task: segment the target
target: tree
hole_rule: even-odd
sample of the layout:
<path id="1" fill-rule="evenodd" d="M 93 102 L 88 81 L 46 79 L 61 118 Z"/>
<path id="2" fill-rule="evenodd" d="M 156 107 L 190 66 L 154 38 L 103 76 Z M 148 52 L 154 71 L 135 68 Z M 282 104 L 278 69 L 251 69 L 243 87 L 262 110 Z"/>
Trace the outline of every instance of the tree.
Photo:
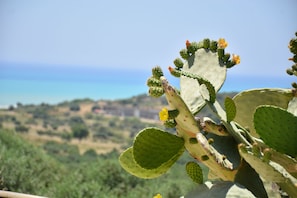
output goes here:
<path id="1" fill-rule="evenodd" d="M 71 126 L 73 137 L 75 137 L 79 139 L 80 140 L 88 136 L 89 134 L 89 132 L 87 128 L 84 124 L 75 124 Z"/>
<path id="2" fill-rule="evenodd" d="M 73 103 L 69 105 L 71 106 L 69 107 L 70 111 L 80 111 L 80 107 L 79 104 Z"/>

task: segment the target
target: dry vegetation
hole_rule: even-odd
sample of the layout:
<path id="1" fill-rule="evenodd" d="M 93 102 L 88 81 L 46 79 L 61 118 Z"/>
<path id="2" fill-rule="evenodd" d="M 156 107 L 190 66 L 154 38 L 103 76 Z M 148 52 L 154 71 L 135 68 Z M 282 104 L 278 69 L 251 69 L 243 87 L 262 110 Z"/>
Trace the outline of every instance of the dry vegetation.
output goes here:
<path id="1" fill-rule="evenodd" d="M 99 154 L 110 152 L 115 149 L 119 151 L 126 147 L 133 137 L 143 126 L 154 125 L 158 125 L 159 121 L 148 118 L 138 117 L 131 115 L 125 116 L 115 115 L 115 112 L 123 112 L 127 109 L 137 109 L 135 102 L 144 103 L 143 109 L 148 109 L 152 110 L 152 101 L 147 96 L 141 95 L 140 96 L 125 100 L 109 101 L 92 101 L 88 99 L 66 102 L 56 105 L 49 105 L 45 104 L 37 105 L 24 105 L 20 104 L 15 108 L 11 107 L 7 109 L 0 110 L 0 121 L 2 128 L 14 130 L 20 134 L 24 139 L 36 145 L 41 146 L 48 142 L 52 141 L 63 144 L 74 145 L 78 147 L 81 154 L 88 150 L 93 149 Z M 88 135 L 80 139 L 74 136 L 72 131 L 73 119 L 85 125 L 88 131 Z M 158 99 L 155 103 L 156 112 L 158 111 L 157 107 L 162 103 Z M 96 112 L 95 107 L 100 109 Z"/>

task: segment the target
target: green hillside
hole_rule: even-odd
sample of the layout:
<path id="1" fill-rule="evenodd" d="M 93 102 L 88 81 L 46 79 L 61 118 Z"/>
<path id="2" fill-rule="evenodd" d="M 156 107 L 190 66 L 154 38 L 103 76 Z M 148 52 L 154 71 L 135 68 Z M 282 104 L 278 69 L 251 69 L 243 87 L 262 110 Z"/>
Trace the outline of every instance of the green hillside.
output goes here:
<path id="1" fill-rule="evenodd" d="M 136 178 L 122 169 L 118 162 L 119 152 L 128 147 L 139 130 L 149 126 L 155 126 L 162 127 L 158 119 L 158 113 L 165 102 L 164 98 L 155 99 L 144 95 L 141 95 L 127 99 L 111 101 L 106 100 L 95 101 L 87 99 L 65 102 L 55 105 L 42 104 L 38 105 L 24 105 L 20 104 L 16 107 L 0 110 L 0 189 L 50 197 L 67 197 L 71 198 L 80 197 L 152 197 L 159 192 L 166 197 L 178 197 L 185 194 L 195 187 L 184 171 L 186 161 L 190 161 L 190 157 L 185 154 L 169 172 L 161 177 L 153 180 L 144 180 Z M 211 116 L 211 112 L 205 111 L 201 114 Z M 179 178 L 178 184 L 182 182 L 182 186 L 178 185 L 176 179 Z"/>
<path id="2" fill-rule="evenodd" d="M 0 176 L 1 180 L 0 185 L 0 189 L 43 196 L 60 198 L 91 197 L 152 197 L 159 192 L 168 197 L 176 197 L 184 194 L 194 187 L 194 185 L 183 170 L 184 162 L 188 156 L 184 156 L 169 173 L 155 180 L 145 180 L 139 179 L 129 174 L 122 169 L 118 162 L 118 157 L 119 153 L 115 150 L 107 154 L 97 155 L 95 152 L 89 151 L 83 154 L 79 154 L 78 149 L 70 145 L 64 144 L 51 143 L 46 145 L 49 155 L 41 149 L 25 141 L 16 133 L 10 130 L 0 129 L 0 150 L 1 158 L 0 165 L 1 169 Z M 176 176 L 180 178 L 179 182 L 182 180 L 184 184 L 181 189 L 175 181 Z"/>

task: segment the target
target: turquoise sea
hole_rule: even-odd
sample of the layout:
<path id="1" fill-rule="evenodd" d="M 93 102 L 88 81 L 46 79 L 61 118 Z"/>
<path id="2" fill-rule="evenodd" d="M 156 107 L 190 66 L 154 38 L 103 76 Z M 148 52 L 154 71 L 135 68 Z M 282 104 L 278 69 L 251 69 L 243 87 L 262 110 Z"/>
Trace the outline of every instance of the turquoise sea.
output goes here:
<path id="1" fill-rule="evenodd" d="M 14 105 L 18 102 L 24 104 L 38 104 L 42 103 L 55 104 L 65 101 L 76 99 L 90 98 L 95 100 L 104 99 L 119 99 L 126 98 L 140 94 L 147 93 L 146 79 L 151 76 L 151 68 L 129 69 L 122 68 L 118 69 L 105 67 L 101 68 L 87 67 L 80 67 L 41 65 L 18 64 L 4 63 L 0 63 L 0 107 L 6 107 L 10 105 Z M 289 88 L 291 83 L 295 79 L 285 78 L 267 77 L 267 78 L 251 76 L 236 76 L 228 75 L 225 84 L 220 91 L 238 91 L 258 87 L 276 87 Z M 165 73 L 171 83 L 178 88 L 178 80 Z"/>

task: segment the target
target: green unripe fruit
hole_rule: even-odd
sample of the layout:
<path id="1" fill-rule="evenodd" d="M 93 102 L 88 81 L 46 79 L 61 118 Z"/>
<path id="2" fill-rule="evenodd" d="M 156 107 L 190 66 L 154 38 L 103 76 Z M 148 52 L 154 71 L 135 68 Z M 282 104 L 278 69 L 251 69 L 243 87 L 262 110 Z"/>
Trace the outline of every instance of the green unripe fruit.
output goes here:
<path id="1" fill-rule="evenodd" d="M 198 142 L 199 141 L 195 138 L 190 138 L 189 141 L 190 144 L 197 144 Z"/>
<path id="2" fill-rule="evenodd" d="M 230 53 L 226 53 L 223 58 L 222 57 L 223 62 L 227 62 L 228 61 L 230 57 Z"/>
<path id="3" fill-rule="evenodd" d="M 255 156 L 260 157 L 261 156 L 260 149 L 260 148 L 257 143 L 254 143 L 252 146 L 252 151 Z"/>
<path id="4" fill-rule="evenodd" d="M 204 161 L 208 160 L 210 158 L 206 155 L 202 155 L 204 156 L 201 156 L 201 160 Z"/>
<path id="5" fill-rule="evenodd" d="M 179 113 L 180 112 L 176 109 L 174 110 L 169 110 L 168 113 L 168 117 L 169 119 L 173 119 L 177 117 Z"/>
<path id="6" fill-rule="evenodd" d="M 293 69 L 287 69 L 286 71 L 288 75 L 293 75 L 295 73 L 291 70 Z"/>
<path id="7" fill-rule="evenodd" d="M 152 76 L 153 77 L 150 77 L 147 81 L 147 86 L 152 87 L 161 87 L 161 85 L 162 85 L 160 80 Z"/>
<path id="8" fill-rule="evenodd" d="M 224 56 L 224 49 L 222 48 L 218 48 L 217 50 L 218 56 L 221 60 Z"/>
<path id="9" fill-rule="evenodd" d="M 226 67 L 229 68 L 231 68 L 236 65 L 236 63 L 232 61 L 227 61 L 226 63 Z"/>
<path id="10" fill-rule="evenodd" d="M 210 144 L 214 143 L 214 139 L 213 138 L 209 138 L 208 141 L 209 145 Z"/>
<path id="11" fill-rule="evenodd" d="M 168 128 L 174 128 L 177 124 L 175 120 L 173 119 L 169 119 L 164 122 L 164 126 Z"/>
<path id="12" fill-rule="evenodd" d="M 294 55 L 293 58 L 293 62 L 297 63 L 297 55 Z"/>
<path id="13" fill-rule="evenodd" d="M 162 67 L 157 66 L 153 68 L 152 71 L 153 77 L 157 78 L 158 80 L 162 75 L 163 77 L 163 72 L 161 68 Z"/>
<path id="14" fill-rule="evenodd" d="M 245 145 L 242 143 L 241 142 L 238 146 L 239 150 L 244 153 L 247 153 L 247 149 Z"/>
<path id="15" fill-rule="evenodd" d="M 270 161 L 271 157 L 272 154 L 270 149 L 269 148 L 265 148 L 267 149 L 264 149 L 263 154 L 263 161 L 267 163 Z"/>
<path id="16" fill-rule="evenodd" d="M 289 48 L 291 53 L 296 54 L 297 54 L 297 39 L 292 39 L 289 44 Z"/>
<path id="17" fill-rule="evenodd" d="M 183 62 L 180 58 L 176 58 L 174 61 L 174 65 L 178 68 L 182 68 L 184 63 Z"/>
<path id="18" fill-rule="evenodd" d="M 187 173 L 192 180 L 197 183 L 202 184 L 203 182 L 203 176 L 201 167 L 196 163 L 194 162 L 188 162 L 186 166 L 186 169 Z"/>
<path id="19" fill-rule="evenodd" d="M 210 39 L 206 38 L 208 39 L 204 39 L 203 41 L 203 45 L 204 49 L 209 49 L 210 47 Z"/>
<path id="20" fill-rule="evenodd" d="M 150 87 L 149 90 L 149 95 L 153 97 L 159 97 L 163 95 L 164 93 L 164 91 L 162 87 Z"/>
<path id="21" fill-rule="evenodd" d="M 187 47 L 188 53 L 192 53 L 192 54 L 196 52 L 199 48 L 198 43 L 197 42 L 193 42 Z"/>
<path id="22" fill-rule="evenodd" d="M 211 41 L 210 43 L 210 47 L 209 48 L 212 52 L 216 52 L 217 51 L 217 47 L 218 43 L 217 41 Z"/>
<path id="23" fill-rule="evenodd" d="M 172 75 L 179 78 L 181 75 L 179 71 L 171 67 L 169 67 L 169 70 L 171 74 Z"/>
<path id="24" fill-rule="evenodd" d="M 292 85 L 293 88 L 297 89 L 297 83 L 295 82 L 293 82 Z"/>
<path id="25" fill-rule="evenodd" d="M 182 49 L 180 52 L 180 56 L 185 60 L 186 60 L 190 57 L 189 56 L 187 49 Z"/>

